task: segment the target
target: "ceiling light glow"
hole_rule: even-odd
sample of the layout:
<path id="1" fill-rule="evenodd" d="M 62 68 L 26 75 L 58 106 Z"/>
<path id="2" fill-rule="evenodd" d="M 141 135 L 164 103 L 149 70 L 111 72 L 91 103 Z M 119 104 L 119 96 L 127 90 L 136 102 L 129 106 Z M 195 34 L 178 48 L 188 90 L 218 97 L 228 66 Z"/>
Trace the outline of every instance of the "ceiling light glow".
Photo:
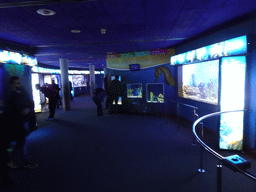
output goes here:
<path id="1" fill-rule="evenodd" d="M 56 14 L 54 11 L 47 9 L 41 9 L 37 10 L 37 13 L 44 16 L 52 16 Z"/>

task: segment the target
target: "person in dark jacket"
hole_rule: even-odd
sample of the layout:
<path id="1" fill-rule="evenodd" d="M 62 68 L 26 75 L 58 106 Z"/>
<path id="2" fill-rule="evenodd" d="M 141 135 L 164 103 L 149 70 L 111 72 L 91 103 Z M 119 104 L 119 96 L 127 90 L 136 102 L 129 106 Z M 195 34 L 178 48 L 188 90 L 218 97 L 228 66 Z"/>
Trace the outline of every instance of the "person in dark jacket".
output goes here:
<path id="1" fill-rule="evenodd" d="M 50 114 L 47 120 L 54 120 L 56 105 L 57 99 L 58 101 L 58 96 L 60 88 L 57 85 L 57 87 L 54 85 L 55 83 L 53 82 L 51 83 L 54 83 L 54 84 L 50 85 L 46 86 L 42 86 L 42 87 L 38 84 L 36 85 L 36 89 L 41 91 L 45 96 L 46 97 L 49 99 L 49 108 Z"/>
<path id="2" fill-rule="evenodd" d="M 94 102 L 97 106 L 97 113 L 99 117 L 102 117 L 103 116 L 102 101 L 103 103 L 105 96 L 106 98 L 106 93 L 102 88 L 98 88 L 94 90 L 94 94 L 93 98 L 92 98 Z"/>
<path id="3" fill-rule="evenodd" d="M 8 124 L 8 130 L 6 130 L 6 143 L 11 143 L 9 142 L 16 141 L 16 145 L 14 150 L 11 156 L 12 160 L 8 165 L 12 168 L 16 168 L 22 166 L 31 168 L 35 168 L 39 165 L 31 162 L 27 156 L 26 151 L 26 138 L 29 133 L 29 123 L 33 109 L 34 105 L 33 101 L 29 95 L 23 87 L 20 78 L 16 76 L 12 76 L 9 81 L 12 87 L 12 90 L 5 101 L 4 106 L 4 117 Z"/>
<path id="4" fill-rule="evenodd" d="M 110 99 L 109 100 L 110 103 L 109 108 L 109 115 L 111 115 L 111 112 L 110 107 L 111 105 L 113 109 L 114 108 L 115 115 L 117 116 L 117 105 L 119 97 L 122 96 L 123 92 L 123 87 L 121 81 L 118 80 L 119 76 L 115 76 L 115 79 L 111 81 L 111 82 L 108 88 L 109 96 Z M 115 101 L 115 105 L 113 105 L 113 101 Z"/>

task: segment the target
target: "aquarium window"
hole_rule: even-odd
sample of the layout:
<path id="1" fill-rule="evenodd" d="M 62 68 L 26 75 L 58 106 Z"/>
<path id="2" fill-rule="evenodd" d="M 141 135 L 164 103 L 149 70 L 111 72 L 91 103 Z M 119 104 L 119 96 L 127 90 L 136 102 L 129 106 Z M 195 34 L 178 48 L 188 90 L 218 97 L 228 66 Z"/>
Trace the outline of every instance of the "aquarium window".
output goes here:
<path id="1" fill-rule="evenodd" d="M 142 84 L 140 83 L 134 83 L 130 84 L 127 84 L 127 98 L 142 98 Z"/>
<path id="2" fill-rule="evenodd" d="M 183 65 L 178 68 L 178 97 L 194 100 L 211 104 L 218 105 L 219 85 L 219 60 L 211 60 L 213 61 L 209 61 L 196 64 Z"/>
<path id="3" fill-rule="evenodd" d="M 86 81 L 86 77 L 83 75 L 72 75 L 72 79 L 73 87 L 83 87 L 87 86 Z"/>
<path id="4" fill-rule="evenodd" d="M 164 103 L 164 84 L 162 83 L 154 83 L 150 84 L 147 84 L 146 87 L 146 95 L 147 103 Z"/>
<path id="5" fill-rule="evenodd" d="M 245 85 L 246 63 L 246 56 L 239 56 L 237 57 L 231 57 L 223 58 L 221 65 L 221 83 L 220 106 L 220 111 L 224 112 L 225 111 L 244 110 L 245 94 Z M 243 142 L 243 130 L 244 122 L 243 124 L 244 115 L 244 111 L 240 112 L 225 113 L 220 116 L 220 135 L 219 148 L 223 149 L 242 150 Z"/>

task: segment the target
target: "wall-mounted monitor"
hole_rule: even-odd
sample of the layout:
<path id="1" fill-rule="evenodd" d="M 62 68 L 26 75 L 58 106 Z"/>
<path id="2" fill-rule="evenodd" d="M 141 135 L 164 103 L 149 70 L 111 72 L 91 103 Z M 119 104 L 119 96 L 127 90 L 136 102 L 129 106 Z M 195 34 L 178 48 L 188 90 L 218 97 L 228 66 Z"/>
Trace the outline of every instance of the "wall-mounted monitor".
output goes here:
<path id="1" fill-rule="evenodd" d="M 139 64 L 130 64 L 129 67 L 130 71 L 136 71 L 140 70 L 140 68 Z"/>
<path id="2" fill-rule="evenodd" d="M 142 98 L 142 84 L 140 83 L 134 83 L 130 84 L 127 84 L 127 98 Z"/>
<path id="3" fill-rule="evenodd" d="M 195 64 L 192 64 L 182 65 L 178 67 L 178 96 L 184 98 L 194 100 L 211 104 L 218 105 L 219 85 L 219 60 L 211 60 L 213 61 L 208 61 Z"/>
<path id="4" fill-rule="evenodd" d="M 146 85 L 146 89 L 147 103 L 164 103 L 164 84 L 162 83 L 151 83 L 153 84 L 148 84 Z"/>

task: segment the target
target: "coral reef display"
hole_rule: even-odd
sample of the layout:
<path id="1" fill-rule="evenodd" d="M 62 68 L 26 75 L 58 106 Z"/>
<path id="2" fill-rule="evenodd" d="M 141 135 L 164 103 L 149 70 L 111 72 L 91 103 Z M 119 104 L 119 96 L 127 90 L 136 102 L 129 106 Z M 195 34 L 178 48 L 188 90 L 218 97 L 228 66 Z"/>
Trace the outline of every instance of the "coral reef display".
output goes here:
<path id="1" fill-rule="evenodd" d="M 164 103 L 164 85 L 162 84 L 157 83 L 155 84 L 147 84 L 147 102 L 150 103 Z"/>
<path id="2" fill-rule="evenodd" d="M 142 98 L 142 84 L 127 84 L 127 97 L 130 98 Z"/>
<path id="3" fill-rule="evenodd" d="M 216 59 L 215 61 L 211 61 L 198 64 L 183 65 L 182 70 L 182 90 L 181 92 L 179 91 L 181 97 L 199 101 L 217 105 L 218 103 L 218 92 L 219 94 L 218 86 L 219 88 L 218 83 L 219 63 Z"/>

